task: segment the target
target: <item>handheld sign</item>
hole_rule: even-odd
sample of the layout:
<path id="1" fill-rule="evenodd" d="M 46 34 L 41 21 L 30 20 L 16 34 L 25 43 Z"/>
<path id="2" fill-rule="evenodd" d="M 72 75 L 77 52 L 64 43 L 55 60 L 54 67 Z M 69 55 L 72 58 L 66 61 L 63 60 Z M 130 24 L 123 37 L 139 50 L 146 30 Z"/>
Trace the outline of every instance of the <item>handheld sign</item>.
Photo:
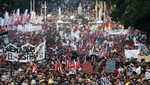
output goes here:
<path id="1" fill-rule="evenodd" d="M 110 77 L 108 76 L 106 77 L 102 77 L 101 80 L 101 85 L 109 85 L 110 81 Z"/>
<path id="2" fill-rule="evenodd" d="M 93 67 L 91 63 L 91 62 L 86 61 L 86 62 L 82 64 L 83 72 L 89 74 L 93 73 Z"/>
<path id="3" fill-rule="evenodd" d="M 130 66 L 129 65 L 126 69 L 127 75 L 132 75 L 133 71 L 132 67 Z"/>
<path id="4" fill-rule="evenodd" d="M 116 66 L 116 61 L 112 60 L 107 60 L 106 63 L 106 72 L 109 73 L 113 73 Z"/>
<path id="5" fill-rule="evenodd" d="M 146 79 L 150 79 L 150 72 L 148 71 L 145 72 L 145 77 Z"/>

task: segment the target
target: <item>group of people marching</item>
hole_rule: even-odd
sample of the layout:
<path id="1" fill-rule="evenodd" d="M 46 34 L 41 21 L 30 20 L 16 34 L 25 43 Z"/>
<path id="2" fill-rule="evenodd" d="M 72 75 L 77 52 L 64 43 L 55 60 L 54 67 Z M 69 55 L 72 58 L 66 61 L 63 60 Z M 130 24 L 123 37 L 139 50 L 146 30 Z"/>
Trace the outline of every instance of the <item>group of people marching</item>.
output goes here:
<path id="1" fill-rule="evenodd" d="M 116 31 L 112 32 L 109 27 L 108 24 L 110 25 L 110 21 L 102 24 L 90 23 L 92 24 L 86 24 L 76 22 L 69 24 L 59 24 L 51 23 L 41 26 L 45 29 L 29 32 L 21 32 L 20 30 L 12 29 L 17 26 L 2 26 L 1 29 L 6 29 L 8 32 L 8 36 L 9 42 L 17 46 L 21 46 L 27 43 L 37 46 L 45 40 L 46 40 L 45 60 L 36 61 L 31 59 L 30 62 L 23 63 L 18 61 L 7 61 L 7 55 L 4 53 L 2 53 L 0 67 L 0 85 L 150 85 L 150 64 L 148 59 L 149 55 L 149 46 L 146 42 L 146 36 L 139 31 L 135 31 L 130 29 L 128 32 L 124 32 L 125 30 L 121 28 L 119 29 L 111 29 Z M 7 44 L 1 40 L 0 45 L 0 49 L 4 49 Z M 51 15 L 51 21 L 55 20 L 56 16 Z M 148 57 L 138 60 L 138 56 L 143 56 Z M 94 18 L 92 13 L 86 13 L 89 14 L 89 18 Z M 66 20 L 70 19 L 68 16 Z M 128 50 L 127 53 L 124 51 Z M 72 14 L 68 15 L 69 16 Z"/>

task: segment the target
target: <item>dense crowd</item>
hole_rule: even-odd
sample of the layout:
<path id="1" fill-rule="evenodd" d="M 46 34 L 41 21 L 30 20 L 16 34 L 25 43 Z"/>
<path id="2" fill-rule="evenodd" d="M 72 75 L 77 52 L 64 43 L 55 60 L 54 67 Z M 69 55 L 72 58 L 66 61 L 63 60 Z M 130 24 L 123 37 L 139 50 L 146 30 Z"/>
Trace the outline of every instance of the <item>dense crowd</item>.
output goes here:
<path id="1" fill-rule="evenodd" d="M 75 22 L 71 24 L 58 24 L 58 26 L 54 23 L 43 25 L 43 30 L 36 31 L 32 32 L 28 32 L 24 33 L 15 29 L 13 30 L 8 30 L 8 36 L 9 42 L 17 46 L 21 46 L 27 43 L 29 43 L 36 46 L 46 40 L 46 52 L 45 59 L 40 61 L 31 61 L 26 63 L 22 63 L 18 61 L 11 62 L 4 59 L 6 57 L 2 54 L 1 58 L 0 69 L 0 85 L 150 85 L 150 76 L 148 75 L 150 71 L 150 64 L 147 60 L 143 59 L 139 60 L 133 56 L 133 58 L 126 58 L 124 51 L 126 49 L 132 50 L 135 49 L 139 49 L 135 44 L 134 37 L 138 41 L 145 45 L 144 47 L 146 52 L 140 51 L 139 55 L 142 56 L 148 57 L 149 49 L 150 49 L 148 43 L 146 43 L 146 35 L 141 33 L 142 32 L 129 29 L 129 31 L 124 34 L 109 34 L 108 29 L 100 24 L 86 24 Z M 107 66 L 108 60 L 115 61 L 115 65 L 112 72 L 107 72 Z M 65 17 L 61 18 L 68 21 L 73 13 L 65 12 L 61 14 Z M 89 17 L 89 21 L 93 21 L 94 17 L 94 12 L 89 12 L 85 15 Z M 54 22 L 58 19 L 54 12 L 49 20 Z M 1 39 L 0 44 L 0 49 L 4 49 L 3 48 L 8 45 Z M 88 3 L 83 4 L 86 9 Z M 0 28 L 5 30 L 5 26 Z M 84 66 L 86 62 L 88 66 Z M 10 29 L 14 27 L 9 26 Z M 114 30 L 120 30 L 121 28 Z"/>
<path id="2" fill-rule="evenodd" d="M 149 69 L 149 63 L 146 63 L 144 59 L 140 62 L 135 59 L 135 58 L 127 60 L 124 54 L 124 49 L 133 49 L 137 47 L 133 46 L 134 42 L 133 41 L 132 36 L 122 35 L 107 35 L 103 34 L 106 32 L 101 31 L 101 28 L 97 28 L 92 34 L 91 31 L 86 29 L 90 26 L 81 26 L 78 24 L 70 25 L 68 24 L 65 29 L 62 24 L 58 32 L 55 25 L 50 25 L 48 29 L 44 32 L 42 34 L 42 31 L 38 33 L 39 34 L 33 33 L 31 36 L 30 33 L 23 34 L 20 36 L 16 36 L 16 39 L 15 39 L 10 42 L 16 42 L 21 43 L 21 40 L 17 38 L 19 38 L 26 35 L 29 38 L 38 39 L 36 40 L 27 41 L 30 43 L 35 44 L 42 39 L 42 36 L 46 35 L 47 44 L 46 47 L 46 59 L 38 62 L 37 61 L 33 61 L 37 66 L 38 72 L 37 70 L 37 75 L 36 73 L 32 71 L 33 67 L 29 65 L 30 63 L 8 62 L 1 62 L 0 66 L 1 68 L 1 85 L 56 85 L 126 85 L 149 85 L 149 80 L 145 78 L 145 72 L 150 70 Z M 70 74 L 69 70 L 66 70 L 66 58 L 70 58 L 70 59 L 73 63 L 73 60 L 78 61 L 79 58 L 80 63 L 79 68 L 77 68 L 75 73 Z M 115 69 L 113 73 L 107 73 L 106 70 L 106 60 L 111 59 L 116 61 L 116 65 Z M 91 63 L 93 67 L 93 72 L 89 74 L 83 72 L 82 65 L 85 62 L 91 62 Z M 57 70 L 54 74 L 54 70 L 56 66 L 56 62 L 58 58 L 61 63 L 62 70 L 61 71 Z M 109 79 L 109 84 L 101 84 L 101 78 L 104 77 L 108 77 L 109 75 L 110 81 Z M 80 39 L 75 38 L 74 36 L 70 33 L 79 31 L 80 29 Z M 132 67 L 131 73 L 127 73 L 127 67 Z M 136 35 L 139 39 L 143 40 L 145 38 L 138 35 Z M 72 47 L 73 40 L 77 47 L 73 46 Z M 106 49 L 104 53 L 102 55 L 102 49 Z M 114 42 L 112 45 L 108 43 L 113 41 Z M 115 53 L 114 49 L 116 49 L 118 53 Z M 62 36 L 61 33 L 59 33 L 63 31 L 64 33 Z M 127 45 L 132 45 L 130 46 L 125 46 Z M 91 53 L 91 49 L 92 51 L 94 53 Z M 74 28 L 74 30 L 71 29 Z"/>

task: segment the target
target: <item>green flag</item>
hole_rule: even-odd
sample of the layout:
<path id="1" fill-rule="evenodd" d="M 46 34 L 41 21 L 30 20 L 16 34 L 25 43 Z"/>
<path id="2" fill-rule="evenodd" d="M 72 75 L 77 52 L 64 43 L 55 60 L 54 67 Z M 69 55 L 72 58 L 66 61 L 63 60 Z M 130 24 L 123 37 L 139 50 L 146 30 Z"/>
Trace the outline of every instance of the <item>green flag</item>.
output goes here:
<path id="1" fill-rule="evenodd" d="M 143 45 L 141 48 L 143 55 L 144 53 L 147 57 L 149 53 L 148 52 L 144 47 Z"/>

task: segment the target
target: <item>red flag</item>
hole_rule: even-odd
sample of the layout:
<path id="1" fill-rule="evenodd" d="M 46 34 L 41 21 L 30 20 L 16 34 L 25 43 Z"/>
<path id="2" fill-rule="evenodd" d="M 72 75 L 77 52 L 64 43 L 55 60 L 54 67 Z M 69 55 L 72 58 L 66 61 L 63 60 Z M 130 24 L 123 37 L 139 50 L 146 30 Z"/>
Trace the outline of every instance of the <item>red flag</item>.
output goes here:
<path id="1" fill-rule="evenodd" d="M 104 28 L 105 27 L 105 23 L 104 22 L 101 26 L 101 28 Z"/>
<path id="2" fill-rule="evenodd" d="M 77 63 L 77 68 L 81 67 L 80 66 L 80 61 L 78 56 L 77 60 L 76 65 Z"/>
<path id="3" fill-rule="evenodd" d="M 29 14 L 27 18 L 30 23 L 31 16 L 31 14 L 30 16 Z"/>
<path id="4" fill-rule="evenodd" d="M 107 20 L 105 23 L 105 27 L 109 30 L 110 30 L 110 20 Z"/>
<path id="5" fill-rule="evenodd" d="M 19 22 L 20 24 L 23 20 L 24 16 L 24 14 L 21 14 L 21 16 L 19 18 Z"/>
<path id="6" fill-rule="evenodd" d="M 87 61 L 83 63 L 82 66 L 83 72 L 89 74 L 93 73 L 93 67 L 91 63 L 92 62 Z"/>
<path id="7" fill-rule="evenodd" d="M 80 51 L 84 51 L 85 49 L 84 45 L 81 45 L 80 50 Z"/>
<path id="8" fill-rule="evenodd" d="M 120 23 L 118 21 L 115 25 L 115 29 L 116 27 L 118 30 Z"/>
<path id="9" fill-rule="evenodd" d="M 104 56 L 104 54 L 105 50 L 101 50 L 103 51 L 98 53 L 99 58 L 105 57 Z"/>
<path id="10" fill-rule="evenodd" d="M 75 61 L 75 59 L 72 64 L 69 65 L 69 69 L 74 68 L 75 68 L 75 69 L 80 67 L 80 61 L 79 60 Z"/>
<path id="11" fill-rule="evenodd" d="M 2 57 L 0 61 L 2 62 L 6 62 L 5 53 L 4 54 L 3 52 Z"/>
<path id="12" fill-rule="evenodd" d="M 36 64 L 33 64 L 32 72 L 36 73 L 37 74 L 38 74 L 38 70 Z"/>
<path id="13" fill-rule="evenodd" d="M 56 72 L 57 71 L 61 69 L 61 64 L 59 60 L 57 59 L 54 70 L 54 75 Z"/>
<path id="14" fill-rule="evenodd" d="M 71 62 L 70 58 L 68 57 L 66 57 L 65 60 L 66 66 L 66 70 L 70 70 L 69 69 Z"/>
<path id="15" fill-rule="evenodd" d="M 32 58 L 29 63 L 29 67 L 32 67 L 33 65 Z"/>

